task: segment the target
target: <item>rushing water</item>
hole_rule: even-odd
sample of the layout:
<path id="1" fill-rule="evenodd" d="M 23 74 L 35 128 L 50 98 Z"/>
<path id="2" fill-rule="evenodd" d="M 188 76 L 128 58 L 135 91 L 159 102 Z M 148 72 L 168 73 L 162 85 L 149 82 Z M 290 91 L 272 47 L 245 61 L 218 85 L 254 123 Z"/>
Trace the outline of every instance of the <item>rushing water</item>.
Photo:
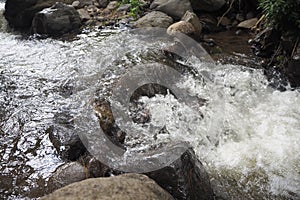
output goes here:
<path id="1" fill-rule="evenodd" d="M 142 139 L 151 142 L 164 142 L 172 140 L 184 140 L 190 142 L 199 158 L 204 164 L 210 175 L 216 194 L 225 199 L 300 199 L 300 102 L 299 91 L 287 89 L 284 93 L 268 87 L 268 83 L 261 70 L 249 69 L 241 66 L 229 65 L 209 66 L 196 60 L 191 60 L 189 64 L 199 71 L 206 71 L 213 80 L 205 84 L 201 81 L 188 76 L 178 86 L 194 95 L 207 100 L 207 104 L 203 106 L 197 111 L 191 109 L 186 105 L 177 101 L 172 95 L 162 96 L 158 95 L 152 98 L 144 97 L 140 99 L 151 113 L 152 121 L 166 127 L 169 133 L 158 135 L 156 141 L 146 136 Z M 48 130 L 54 126 L 64 126 L 60 120 L 63 116 L 76 112 L 73 92 L 92 94 L 99 81 L 101 73 L 114 63 L 122 67 L 125 63 L 142 62 L 138 54 L 146 48 L 137 41 L 95 31 L 79 35 L 78 40 L 68 42 L 50 39 L 38 40 L 33 38 L 25 39 L 17 34 L 6 32 L 5 21 L 0 16 L 0 156 L 0 198 L 16 199 L 20 198 L 38 196 L 43 192 L 34 194 L 36 187 L 43 187 L 45 179 L 59 166 L 64 163 L 57 154 L 49 139 Z M 119 57 L 126 58 L 122 64 L 118 63 Z M 124 52 L 124 46 L 131 51 Z M 0 10 L 5 5 L 0 2 Z M 200 117 L 199 110 L 204 117 Z M 87 127 L 90 131 L 94 127 Z"/>

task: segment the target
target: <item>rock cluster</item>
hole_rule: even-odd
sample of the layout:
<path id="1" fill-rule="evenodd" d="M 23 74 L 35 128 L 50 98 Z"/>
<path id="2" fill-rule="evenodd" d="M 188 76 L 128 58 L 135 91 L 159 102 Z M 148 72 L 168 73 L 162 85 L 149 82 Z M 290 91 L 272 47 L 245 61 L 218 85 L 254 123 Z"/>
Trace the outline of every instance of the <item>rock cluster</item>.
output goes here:
<path id="1" fill-rule="evenodd" d="M 131 9 L 134 9 L 131 4 L 125 4 L 120 1 L 98 0 L 58 0 L 59 4 L 53 5 L 57 2 L 53 0 L 7 0 L 4 14 L 10 26 L 16 29 L 23 30 L 27 30 L 31 29 L 32 33 L 45 34 L 52 36 L 58 36 L 70 32 L 77 32 L 80 27 L 93 26 L 99 27 L 126 24 L 130 26 L 131 22 L 138 18 L 138 20 L 132 25 L 138 28 L 151 27 L 159 27 L 166 28 L 170 27 L 169 32 L 177 31 L 188 34 L 198 40 L 202 32 L 208 31 L 210 32 L 219 30 L 225 27 L 235 26 L 239 24 L 240 28 L 251 28 L 257 20 L 254 14 L 250 10 L 247 14 L 238 13 L 235 18 L 229 18 L 225 16 L 221 17 L 215 17 L 211 12 L 227 9 L 227 5 L 225 0 L 157 0 L 151 1 L 149 0 L 139 1 L 138 12 L 135 13 L 136 16 L 132 16 Z M 249 21 L 242 21 L 251 19 Z"/>

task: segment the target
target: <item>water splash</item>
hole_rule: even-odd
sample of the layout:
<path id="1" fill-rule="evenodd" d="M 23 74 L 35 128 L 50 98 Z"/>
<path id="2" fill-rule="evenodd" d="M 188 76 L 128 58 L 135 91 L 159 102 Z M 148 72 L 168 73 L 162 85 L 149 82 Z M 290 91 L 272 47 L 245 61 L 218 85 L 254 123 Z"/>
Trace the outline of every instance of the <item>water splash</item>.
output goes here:
<path id="1" fill-rule="evenodd" d="M 211 176 L 216 194 L 226 199 L 268 199 L 272 198 L 285 199 L 297 199 L 300 195 L 300 176 L 299 133 L 300 128 L 299 91 L 289 89 L 284 92 L 279 92 L 267 87 L 268 83 L 261 70 L 251 70 L 241 66 L 227 65 L 218 65 L 214 66 L 191 60 L 189 64 L 212 80 L 206 84 L 189 76 L 182 82 L 178 82 L 178 86 L 184 88 L 192 94 L 208 102 L 203 106 L 199 106 L 199 110 L 192 110 L 171 96 L 158 96 L 151 98 L 141 98 L 151 113 L 152 121 L 166 127 L 168 132 L 145 138 L 146 144 L 167 143 L 171 140 L 185 140 L 190 142 Z M 64 162 L 56 154 L 55 150 L 49 140 L 48 131 L 50 126 L 62 126 L 57 119 L 63 113 L 80 114 L 80 110 L 73 109 L 79 104 L 71 97 L 75 93 L 83 98 L 95 92 L 92 88 L 99 86 L 101 81 L 108 83 L 118 75 L 118 70 L 133 63 L 142 63 L 147 53 L 145 46 L 138 41 L 120 37 L 110 33 L 92 32 L 79 35 L 79 40 L 66 42 L 49 39 L 43 40 L 24 40 L 19 36 L 0 30 L 0 157 L 1 161 L 0 176 L 0 188 L 3 198 L 17 199 L 28 196 L 28 191 L 38 186 L 38 180 L 45 178 L 58 166 Z M 111 70 L 106 77 L 99 77 L 104 70 Z M 86 121 L 86 129 L 93 132 L 93 127 Z M 127 141 L 128 145 L 135 145 L 135 140 Z M 0 17 L 1 28 L 4 22 Z M 129 51 L 123 51 L 125 46 Z M 0 3 L 2 9 L 4 4 Z"/>

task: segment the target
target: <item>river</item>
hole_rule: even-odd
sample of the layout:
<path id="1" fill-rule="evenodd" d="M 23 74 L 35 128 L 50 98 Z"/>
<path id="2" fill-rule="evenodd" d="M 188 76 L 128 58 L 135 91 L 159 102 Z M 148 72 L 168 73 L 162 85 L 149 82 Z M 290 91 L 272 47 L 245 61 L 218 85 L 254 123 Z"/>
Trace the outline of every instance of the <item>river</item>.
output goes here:
<path id="1" fill-rule="evenodd" d="M 217 64 L 213 67 L 197 61 L 191 63 L 195 69 L 206 72 L 213 80 L 205 85 L 191 76 L 186 78 L 179 86 L 194 95 L 207 99 L 209 103 L 201 108 L 204 119 L 184 104 L 177 101 L 170 95 L 165 96 L 143 97 L 142 100 L 150 111 L 153 121 L 164 124 L 170 133 L 168 136 L 163 135 L 158 139 L 168 141 L 174 138 L 190 142 L 199 158 L 203 163 L 209 174 L 217 196 L 227 199 L 300 199 L 300 100 L 299 91 L 288 87 L 282 92 L 271 88 L 261 69 L 253 69 L 237 65 L 225 65 Z M 34 188 L 42 188 L 50 174 L 59 166 L 65 163 L 57 154 L 49 138 L 48 130 L 52 127 L 60 127 L 65 131 L 71 131 L 63 125 L 64 117 L 72 113 L 81 114 L 73 108 L 78 104 L 73 97 L 75 92 L 93 93 L 103 71 L 125 54 L 121 47 L 124 42 L 127 49 L 132 47 L 131 56 L 125 57 L 132 62 L 138 62 L 144 58 L 137 57 L 144 47 L 136 41 L 118 37 L 118 32 L 91 31 L 80 34 L 76 40 L 68 41 L 49 39 L 42 40 L 8 31 L 2 15 L 0 21 L 0 163 L 0 199 L 23 199 L 36 196 Z M 0 1 L 0 10 L 4 10 L 4 3 Z M 94 127 L 86 127 L 90 130 Z"/>

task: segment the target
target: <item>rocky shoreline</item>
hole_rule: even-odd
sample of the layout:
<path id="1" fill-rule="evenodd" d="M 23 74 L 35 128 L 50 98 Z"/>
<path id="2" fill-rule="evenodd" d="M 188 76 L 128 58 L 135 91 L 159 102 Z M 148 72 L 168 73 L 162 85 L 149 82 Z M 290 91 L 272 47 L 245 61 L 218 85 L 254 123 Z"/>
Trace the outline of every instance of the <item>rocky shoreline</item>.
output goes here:
<path id="1" fill-rule="evenodd" d="M 183 33 L 200 42 L 211 52 L 218 48 L 218 44 L 213 40 L 209 38 L 209 34 L 231 30 L 237 38 L 244 33 L 253 32 L 258 34 L 250 42 L 255 55 L 265 58 L 260 62 L 265 63 L 266 72 L 272 79 L 274 70 L 280 71 L 284 77 L 288 77 L 293 87 L 300 86 L 300 71 L 297 67 L 300 59 L 300 51 L 298 43 L 294 44 L 294 39 L 287 39 L 283 46 L 281 41 L 282 36 L 273 29 L 262 29 L 261 20 L 262 15 L 258 9 L 257 0 L 244 1 L 240 8 L 236 8 L 233 1 L 218 0 L 214 1 L 206 0 L 201 1 L 193 0 L 151 0 L 139 1 L 138 6 L 125 1 L 91 0 L 74 1 L 70 0 L 62 0 L 58 2 L 51 0 L 7 0 L 4 14 L 10 26 L 16 30 L 27 32 L 38 35 L 43 35 L 61 38 L 65 35 L 76 34 L 85 29 L 93 28 L 104 29 L 108 27 L 112 28 L 134 28 L 159 27 L 167 29 L 167 33 L 171 35 L 177 32 Z M 201 162 L 197 159 L 193 150 L 189 149 L 177 160 L 165 168 L 146 174 L 150 179 L 143 175 L 132 174 L 128 175 L 119 175 L 126 173 L 111 169 L 98 161 L 87 153 L 78 136 L 72 135 L 68 138 L 58 135 L 59 131 L 49 130 L 50 140 L 62 157 L 70 162 L 62 166 L 50 177 L 46 191 L 49 193 L 58 190 L 43 199 L 65 199 L 71 192 L 72 198 L 76 195 L 80 199 L 104 198 L 133 199 L 215 199 L 210 180 Z M 99 118 L 100 124 L 106 130 L 106 134 L 121 145 L 125 136 L 119 133 L 116 126 L 114 128 L 114 122 L 108 102 L 103 101 L 97 104 L 97 108 L 105 119 Z M 274 69 L 269 67 L 276 62 L 276 57 L 280 56 L 276 49 L 282 45 L 282 51 L 289 52 L 290 57 L 284 56 L 286 68 Z M 85 190 L 91 186 L 107 188 L 100 191 L 87 190 L 91 195 L 78 196 L 75 191 Z M 82 181 L 88 178 L 105 177 L 116 176 L 115 178 L 89 179 L 96 182 Z M 60 152 L 61 146 L 68 147 Z M 115 191 L 110 189 L 115 187 L 120 187 Z M 64 142 L 61 138 L 67 139 Z"/>

